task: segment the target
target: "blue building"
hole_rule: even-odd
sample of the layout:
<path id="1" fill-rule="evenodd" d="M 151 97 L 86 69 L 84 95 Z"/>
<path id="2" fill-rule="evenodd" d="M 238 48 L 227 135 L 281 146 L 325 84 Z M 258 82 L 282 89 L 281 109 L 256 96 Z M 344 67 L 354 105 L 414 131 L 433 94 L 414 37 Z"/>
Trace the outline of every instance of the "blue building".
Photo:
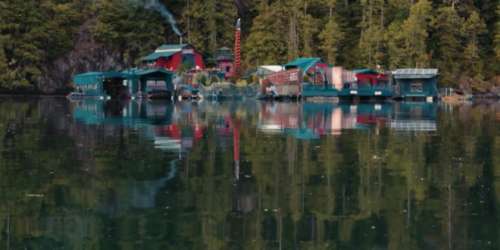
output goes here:
<path id="1" fill-rule="evenodd" d="M 398 69 L 393 72 L 393 82 L 395 97 L 406 99 L 420 99 L 435 100 L 438 96 L 438 87 L 437 85 L 438 69 L 415 69 L 409 68 L 407 69 Z"/>
<path id="2" fill-rule="evenodd" d="M 120 72 L 115 71 L 105 72 L 91 72 L 75 75 L 73 81 L 78 92 L 85 96 L 89 96 L 101 98 L 116 98 L 139 97 L 146 97 L 153 98 L 162 96 L 168 98 L 174 94 L 173 77 L 173 73 L 163 69 L 130 69 Z"/>

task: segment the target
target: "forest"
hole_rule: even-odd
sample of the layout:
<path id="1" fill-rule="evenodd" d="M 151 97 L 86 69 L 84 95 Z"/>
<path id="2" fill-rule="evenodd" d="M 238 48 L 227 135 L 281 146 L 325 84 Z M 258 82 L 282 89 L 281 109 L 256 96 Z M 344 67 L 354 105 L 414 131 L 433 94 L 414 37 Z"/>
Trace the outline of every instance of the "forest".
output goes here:
<path id="1" fill-rule="evenodd" d="M 496 0 L 263 0 L 30 0 L 0 0 L 0 92 L 16 92 L 54 93 L 68 91 L 73 74 L 85 71 L 119 69 L 138 65 L 139 59 L 162 43 L 179 43 L 179 36 L 175 33 L 181 33 L 184 40 L 192 44 L 204 54 L 205 60 L 209 66 L 216 48 L 233 46 L 234 36 L 234 25 L 238 17 L 242 17 L 242 57 L 245 69 L 250 70 L 260 64 L 282 64 L 298 56 L 310 56 L 321 57 L 325 62 L 350 68 L 368 67 L 389 70 L 401 67 L 435 67 L 440 69 L 440 86 L 460 88 L 467 91 L 486 92 L 500 85 L 500 19 L 500 5 Z M 172 18 L 166 18 L 155 4 L 159 4 L 172 14 Z"/>

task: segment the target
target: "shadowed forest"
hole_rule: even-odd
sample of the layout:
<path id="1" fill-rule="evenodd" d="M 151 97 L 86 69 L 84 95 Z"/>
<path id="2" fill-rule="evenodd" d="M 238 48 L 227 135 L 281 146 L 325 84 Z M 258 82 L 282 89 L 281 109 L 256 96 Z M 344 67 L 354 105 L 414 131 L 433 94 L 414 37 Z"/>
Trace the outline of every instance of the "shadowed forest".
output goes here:
<path id="1" fill-rule="evenodd" d="M 223 46 L 233 48 L 234 23 L 238 17 L 242 17 L 242 56 L 245 69 L 249 70 L 263 64 L 282 64 L 298 56 L 316 56 L 331 64 L 352 68 L 368 67 L 386 69 L 401 67 L 437 67 L 440 71 L 440 87 L 449 86 L 482 92 L 499 85 L 498 74 L 500 70 L 500 6 L 496 0 L 434 0 L 291 0 L 287 1 L 265 0 L 98 0 L 93 1 L 77 0 L 1 0 L 0 8 L 0 89 L 4 91 L 40 92 L 49 93 L 67 90 L 72 74 L 82 71 L 120 69 L 136 65 L 141 57 L 163 43 L 179 43 L 179 34 L 204 54 L 206 62 L 210 66 L 215 50 Z"/>

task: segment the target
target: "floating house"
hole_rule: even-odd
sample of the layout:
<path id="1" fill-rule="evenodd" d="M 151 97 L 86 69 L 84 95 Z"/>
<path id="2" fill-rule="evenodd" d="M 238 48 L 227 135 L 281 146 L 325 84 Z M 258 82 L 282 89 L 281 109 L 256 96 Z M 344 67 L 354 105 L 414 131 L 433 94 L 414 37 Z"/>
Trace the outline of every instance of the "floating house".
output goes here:
<path id="1" fill-rule="evenodd" d="M 195 49 L 192 45 L 188 44 L 178 44 L 170 45 L 166 44 L 159 47 L 152 53 L 142 58 L 142 61 L 148 64 L 149 67 L 154 67 L 163 68 L 172 71 L 177 72 L 183 67 L 187 67 L 186 70 L 194 69 L 201 70 L 205 68 L 202 55 L 198 52 Z"/>
<path id="2" fill-rule="evenodd" d="M 227 79 L 234 76 L 235 75 L 234 60 L 234 56 L 231 50 L 232 49 L 226 48 L 228 47 L 219 48 L 216 52 L 215 58 L 219 71 L 224 73 L 224 77 Z"/>
<path id="3" fill-rule="evenodd" d="M 389 78 L 387 74 L 378 72 L 378 71 L 371 69 L 356 69 L 351 71 L 355 74 L 356 81 L 352 82 L 345 82 L 343 89 L 339 92 L 339 96 L 344 97 L 392 97 L 392 89 L 389 83 Z"/>
<path id="4" fill-rule="evenodd" d="M 438 97 L 438 89 L 437 85 L 438 69 L 417 69 L 409 68 L 407 69 L 397 69 L 392 73 L 393 77 L 393 82 L 395 94 L 395 97 L 406 99 L 420 99 L 425 98 L 430 101 L 431 101 Z"/>
<path id="5" fill-rule="evenodd" d="M 76 86 L 78 92 L 86 96 L 90 96 L 102 98 L 111 98 L 148 97 L 153 98 L 162 96 L 167 98 L 173 95 L 174 89 L 172 80 L 173 76 L 172 72 L 162 69 L 130 69 L 125 71 L 119 72 L 114 71 L 108 72 L 91 72 L 75 75 L 73 81 Z"/>

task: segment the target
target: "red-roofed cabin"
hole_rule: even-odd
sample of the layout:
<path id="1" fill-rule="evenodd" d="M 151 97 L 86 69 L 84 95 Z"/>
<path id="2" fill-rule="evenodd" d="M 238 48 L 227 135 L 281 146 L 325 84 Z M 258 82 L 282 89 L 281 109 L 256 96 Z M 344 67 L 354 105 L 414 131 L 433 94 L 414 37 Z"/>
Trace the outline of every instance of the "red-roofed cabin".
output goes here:
<path id="1" fill-rule="evenodd" d="M 141 59 L 142 61 L 147 63 L 150 67 L 157 67 L 164 68 L 171 71 L 178 71 L 183 65 L 186 67 L 185 70 L 201 70 L 205 68 L 202 55 L 196 51 L 192 45 L 186 44 L 177 44 L 173 45 L 163 45 L 157 48 L 154 52 L 147 56 Z"/>

